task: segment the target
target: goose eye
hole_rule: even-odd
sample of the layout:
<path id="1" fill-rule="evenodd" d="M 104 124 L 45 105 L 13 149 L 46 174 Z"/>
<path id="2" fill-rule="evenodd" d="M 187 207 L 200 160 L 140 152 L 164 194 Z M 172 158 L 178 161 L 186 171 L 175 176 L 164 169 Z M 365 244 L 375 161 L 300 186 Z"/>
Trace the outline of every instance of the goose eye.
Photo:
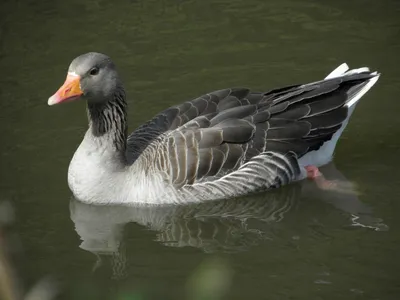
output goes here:
<path id="1" fill-rule="evenodd" d="M 95 67 L 93 68 L 89 71 L 89 74 L 93 76 L 98 74 L 99 72 L 99 68 Z"/>

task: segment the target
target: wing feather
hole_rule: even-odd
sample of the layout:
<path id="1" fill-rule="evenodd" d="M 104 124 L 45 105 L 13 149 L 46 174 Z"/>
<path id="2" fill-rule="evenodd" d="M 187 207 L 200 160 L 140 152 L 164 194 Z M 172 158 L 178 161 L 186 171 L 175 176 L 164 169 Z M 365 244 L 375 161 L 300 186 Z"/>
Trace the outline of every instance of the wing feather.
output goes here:
<path id="1" fill-rule="evenodd" d="M 230 183 L 219 183 L 228 186 L 232 183 L 241 184 L 235 180 L 236 176 L 242 177 L 246 174 L 256 181 L 249 185 L 265 182 L 278 186 L 289 181 L 300 172 L 296 160 L 309 151 L 317 149 L 339 129 L 348 116 L 347 100 L 357 88 L 376 75 L 372 73 L 362 73 L 337 77 L 304 85 L 294 85 L 272 90 L 265 93 L 253 92 L 245 88 L 223 89 L 206 94 L 163 111 L 131 134 L 128 139 L 127 155 L 128 161 L 133 162 L 142 156 L 148 159 L 149 155 L 140 155 L 148 149 L 152 152 L 153 160 L 146 163 L 153 164 L 169 175 L 174 185 L 178 187 L 193 185 L 220 178 L 231 178 Z"/>

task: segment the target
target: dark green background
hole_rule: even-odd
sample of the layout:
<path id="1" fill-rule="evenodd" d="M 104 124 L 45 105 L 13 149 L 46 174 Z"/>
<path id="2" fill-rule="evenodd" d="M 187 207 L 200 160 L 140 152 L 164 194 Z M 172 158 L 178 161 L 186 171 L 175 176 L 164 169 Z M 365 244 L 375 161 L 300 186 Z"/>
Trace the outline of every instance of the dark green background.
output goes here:
<path id="1" fill-rule="evenodd" d="M 134 291 L 155 294 L 157 299 L 177 299 L 183 296 L 187 279 L 201 262 L 217 255 L 233 272 L 228 299 L 398 299 L 400 291 L 398 254 L 400 242 L 398 212 L 400 208 L 399 131 L 400 2 L 393 0 L 316 1 L 312 0 L 296 1 L 292 0 L 144 1 L 71 0 L 67 1 L 6 1 L 0 3 L 0 111 L 1 143 L 0 200 L 12 201 L 16 212 L 15 229 L 21 240 L 24 252 L 19 255 L 18 274 L 27 287 L 45 275 L 52 274 L 61 280 L 65 299 L 115 299 L 119 295 Z M 147 227 L 133 222 L 152 213 L 146 212 L 73 206 L 81 216 L 84 225 L 71 221 L 70 194 L 66 180 L 68 164 L 86 129 L 84 102 L 49 108 L 46 101 L 63 82 L 68 65 L 74 57 L 88 51 L 104 52 L 113 58 L 124 80 L 128 95 L 130 125 L 132 129 L 162 109 L 212 90 L 233 86 L 244 86 L 260 90 L 321 79 L 342 62 L 346 62 L 352 67 L 368 66 L 383 73 L 377 85 L 363 98 L 340 142 L 335 157 L 336 168 L 358 187 L 359 197 L 310 192 L 310 186 L 295 185 L 274 193 L 233 201 L 211 212 L 213 205 L 174 212 L 160 212 L 167 219 L 159 221 L 164 225 Z M 97 237 L 91 230 L 101 233 L 108 223 L 113 229 L 109 236 L 121 242 L 117 255 L 101 254 L 103 248 L 112 248 L 109 241 L 96 241 Z M 80 248 L 82 239 L 93 239 L 103 263 L 93 272 L 96 256 Z M 78 235 L 74 227 L 84 226 L 87 235 Z M 358 215 L 363 225 L 372 227 L 351 226 Z M 371 214 L 360 213 L 371 208 Z"/>

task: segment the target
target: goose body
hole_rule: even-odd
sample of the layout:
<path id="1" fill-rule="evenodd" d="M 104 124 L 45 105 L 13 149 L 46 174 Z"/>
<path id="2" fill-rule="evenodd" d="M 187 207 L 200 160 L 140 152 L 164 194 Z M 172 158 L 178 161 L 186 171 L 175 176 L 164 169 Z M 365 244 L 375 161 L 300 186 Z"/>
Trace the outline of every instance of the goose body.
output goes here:
<path id="1" fill-rule="evenodd" d="M 66 82 L 48 101 L 49 105 L 80 98 L 87 100 L 89 127 L 69 166 L 68 183 L 75 197 L 83 202 L 101 204 L 160 204 L 187 203 L 234 197 L 281 186 L 305 178 L 307 174 L 305 167 L 311 165 L 318 167 L 331 161 L 337 142 L 359 100 L 378 80 L 379 74 L 366 68 L 350 70 L 346 64 L 342 64 L 321 81 L 279 88 L 268 92 L 254 92 L 244 88 L 231 88 L 211 92 L 194 99 L 166 109 L 128 135 L 127 130 L 127 106 L 124 90 L 114 65 L 107 56 L 99 53 L 87 53 L 76 58 L 70 65 Z"/>

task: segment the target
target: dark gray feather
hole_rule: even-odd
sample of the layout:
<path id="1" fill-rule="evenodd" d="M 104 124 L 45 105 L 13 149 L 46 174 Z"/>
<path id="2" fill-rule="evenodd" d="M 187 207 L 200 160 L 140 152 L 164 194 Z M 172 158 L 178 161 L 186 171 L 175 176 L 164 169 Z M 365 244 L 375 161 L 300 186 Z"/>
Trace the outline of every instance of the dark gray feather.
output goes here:
<path id="1" fill-rule="evenodd" d="M 163 168 L 170 168 L 169 172 L 177 185 L 192 184 L 208 178 L 218 178 L 239 168 L 245 161 L 249 162 L 265 153 L 280 153 L 291 158 L 289 167 L 287 158 L 280 162 L 277 156 L 270 168 L 277 168 L 277 175 L 266 180 L 273 180 L 277 186 L 290 180 L 291 176 L 297 172 L 295 161 L 309 151 L 319 148 L 337 132 L 348 115 L 348 109 L 345 105 L 351 95 L 357 92 L 365 85 L 366 81 L 374 76 L 369 73 L 364 73 L 335 78 L 302 85 L 296 85 L 275 89 L 265 93 L 253 92 L 244 88 L 225 89 L 212 92 L 166 110 L 139 128 L 129 136 L 127 155 L 133 160 L 151 144 L 159 138 L 161 143 L 165 143 L 170 157 L 158 159 L 157 165 Z M 280 164 L 287 164 L 280 168 Z"/>

